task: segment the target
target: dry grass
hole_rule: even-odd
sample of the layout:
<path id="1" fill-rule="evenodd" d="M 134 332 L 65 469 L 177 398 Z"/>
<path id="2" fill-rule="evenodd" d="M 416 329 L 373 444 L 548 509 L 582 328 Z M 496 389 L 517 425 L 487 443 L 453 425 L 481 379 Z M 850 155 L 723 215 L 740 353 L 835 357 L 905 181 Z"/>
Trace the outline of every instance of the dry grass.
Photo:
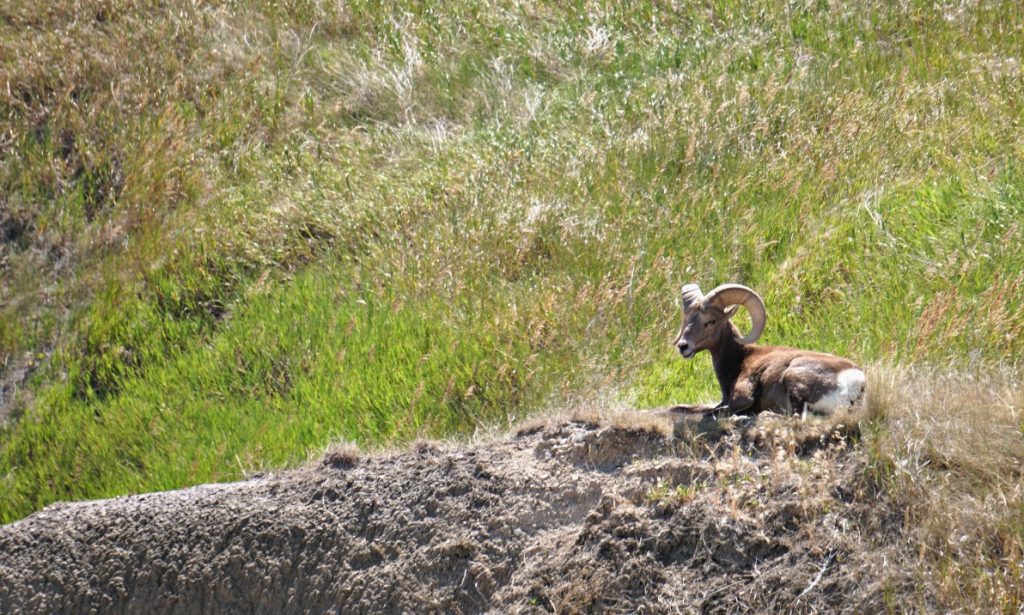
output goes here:
<path id="1" fill-rule="evenodd" d="M 510 425 L 511 431 L 516 434 L 531 433 L 569 421 L 633 430 L 647 431 L 669 439 L 675 436 L 671 418 L 657 412 L 639 411 L 623 402 L 621 396 L 605 391 L 599 391 L 564 402 L 518 420 Z M 498 435 L 506 433 L 499 427 L 495 429 L 481 430 L 481 433 Z"/>
<path id="2" fill-rule="evenodd" d="M 908 548 L 917 554 L 922 564 L 921 580 L 947 608 L 964 612 L 1017 613 L 1024 605 L 1024 486 L 1020 477 L 1024 463 L 1024 437 L 1022 419 L 1024 396 L 1019 369 L 1006 368 L 983 371 L 950 371 L 940 368 L 883 366 L 872 370 L 867 404 L 874 418 L 864 442 L 872 475 L 904 512 L 904 530 Z"/>
<path id="3" fill-rule="evenodd" d="M 805 507 L 821 508 L 845 458 L 864 461 L 864 482 L 856 488 L 871 502 L 871 492 L 877 493 L 871 515 L 897 514 L 897 528 L 878 527 L 878 535 L 866 537 L 877 546 L 892 540 L 903 561 L 917 563 L 911 574 L 918 582 L 897 592 L 894 609 L 899 611 L 930 610 L 970 613 L 1019 613 L 1024 606 L 1024 395 L 1020 368 L 1005 366 L 986 370 L 877 364 L 869 367 L 869 387 L 865 406 L 849 414 L 810 420 L 766 414 L 741 427 L 742 439 L 755 455 L 771 455 L 775 463 L 759 466 L 728 438 L 711 446 L 717 455 L 712 459 L 718 473 L 732 473 L 739 481 L 764 480 L 798 485 Z M 728 484 L 713 496 L 739 502 L 747 495 L 730 495 Z"/>

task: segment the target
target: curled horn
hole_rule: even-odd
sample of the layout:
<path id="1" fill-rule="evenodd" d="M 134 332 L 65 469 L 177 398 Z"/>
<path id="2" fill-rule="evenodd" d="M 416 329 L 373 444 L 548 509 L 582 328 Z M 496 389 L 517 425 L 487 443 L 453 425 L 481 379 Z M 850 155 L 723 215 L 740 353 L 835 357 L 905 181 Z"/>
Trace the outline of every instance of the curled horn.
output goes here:
<path id="1" fill-rule="evenodd" d="M 712 304 L 724 309 L 732 305 L 741 305 L 746 308 L 750 315 L 752 323 L 751 331 L 738 341 L 743 344 L 749 344 L 754 342 L 759 338 L 765 327 L 767 318 L 766 308 L 760 296 L 753 290 L 745 286 L 737 284 L 722 284 L 707 294 L 705 300 L 708 304 Z"/>
<path id="2" fill-rule="evenodd" d="M 687 284 L 682 287 L 682 302 L 684 311 L 688 310 L 695 305 L 699 305 L 703 302 L 705 298 L 699 287 L 695 284 Z"/>

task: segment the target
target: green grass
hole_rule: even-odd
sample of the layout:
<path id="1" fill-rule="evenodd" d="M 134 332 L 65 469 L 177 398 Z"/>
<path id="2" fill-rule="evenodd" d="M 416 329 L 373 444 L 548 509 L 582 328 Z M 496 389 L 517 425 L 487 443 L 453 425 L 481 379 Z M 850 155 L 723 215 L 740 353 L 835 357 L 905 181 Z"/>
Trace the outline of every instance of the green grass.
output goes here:
<path id="1" fill-rule="evenodd" d="M 232 2 L 219 6 L 64 0 L 43 11 L 19 0 L 0 7 L 0 104 L 0 364 L 40 364 L 11 406 L 15 416 L 0 430 L 0 522 L 17 519 L 52 502 L 178 487 L 298 463 L 342 437 L 368 445 L 461 434 L 585 393 L 608 391 L 641 407 L 713 399 L 717 389 L 706 356 L 684 363 L 673 351 L 679 285 L 739 281 L 762 292 L 770 314 L 764 342 L 809 346 L 875 362 L 1018 366 L 1024 348 L 1024 216 L 1023 9 L 1015 2 L 944 8 L 924 3 L 712 2 L 676 5 L 453 3 Z"/>
<path id="2" fill-rule="evenodd" d="M 462 327 L 445 326 L 431 317 L 441 307 L 436 300 L 401 305 L 390 291 L 360 291 L 357 284 L 337 277 L 301 273 L 286 285 L 250 295 L 206 343 L 149 368 L 146 377 L 126 380 L 118 393 L 100 403 L 95 398 L 77 401 L 70 386 L 51 386 L 36 406 L 63 407 L 63 412 L 23 416 L 17 438 L 8 443 L 5 456 L 34 460 L 30 471 L 15 471 L 7 497 L 37 497 L 40 481 L 74 497 L 168 488 L 205 480 L 236 478 L 253 467 L 271 467 L 305 460 L 312 450 L 342 438 L 382 443 L 424 432 L 447 433 L 496 415 L 500 404 L 520 402 L 511 391 L 529 394 L 530 376 L 512 371 L 495 354 L 524 357 L 529 342 L 515 338 L 476 338 L 460 336 L 459 330 L 477 327 L 471 314 Z M 37 458 L 31 445 L 45 441 L 50 452 Z M 167 441 L 174 446 L 153 449 L 153 443 Z"/>

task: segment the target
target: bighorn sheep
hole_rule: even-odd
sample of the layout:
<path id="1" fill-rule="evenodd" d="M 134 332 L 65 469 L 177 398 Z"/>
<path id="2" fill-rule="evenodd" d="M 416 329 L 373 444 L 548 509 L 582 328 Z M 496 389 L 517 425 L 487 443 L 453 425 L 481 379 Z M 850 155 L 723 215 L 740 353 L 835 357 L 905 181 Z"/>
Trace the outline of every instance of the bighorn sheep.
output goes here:
<path id="1" fill-rule="evenodd" d="M 765 328 L 767 313 L 761 296 L 749 288 L 738 284 L 723 284 L 704 296 L 696 284 L 688 284 L 682 287 L 683 322 L 675 344 L 684 358 L 691 358 L 701 350 L 709 350 L 722 395 L 722 401 L 716 406 L 678 406 L 677 410 L 696 412 L 727 410 L 733 413 L 755 413 L 764 410 L 775 410 L 789 413 L 810 411 L 825 414 L 850 407 L 860 399 L 865 389 L 866 381 L 864 372 L 850 360 L 826 353 L 782 347 L 753 345 Z M 752 329 L 744 337 L 730 320 L 740 306 L 745 307 L 751 315 Z"/>

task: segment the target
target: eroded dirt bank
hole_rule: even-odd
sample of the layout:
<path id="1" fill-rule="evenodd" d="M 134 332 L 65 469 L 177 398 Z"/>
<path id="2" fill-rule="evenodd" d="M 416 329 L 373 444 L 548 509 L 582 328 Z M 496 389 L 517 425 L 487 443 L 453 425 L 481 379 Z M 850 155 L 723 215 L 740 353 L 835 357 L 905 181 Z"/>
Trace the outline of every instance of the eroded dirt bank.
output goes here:
<path id="1" fill-rule="evenodd" d="M 470 448 L 421 443 L 400 454 L 359 459 L 343 454 L 329 455 L 318 465 L 246 481 L 100 501 L 56 505 L 0 529 L 0 613 L 66 613 L 545 612 L 878 612 L 894 606 L 885 601 L 905 580 L 895 548 L 900 524 L 864 483 L 860 455 L 842 440 L 808 447 L 778 436 L 778 424 L 762 419 L 695 443 L 691 437 L 666 435 L 668 430 L 603 421 L 566 421 L 533 428 L 499 441 Z"/>

